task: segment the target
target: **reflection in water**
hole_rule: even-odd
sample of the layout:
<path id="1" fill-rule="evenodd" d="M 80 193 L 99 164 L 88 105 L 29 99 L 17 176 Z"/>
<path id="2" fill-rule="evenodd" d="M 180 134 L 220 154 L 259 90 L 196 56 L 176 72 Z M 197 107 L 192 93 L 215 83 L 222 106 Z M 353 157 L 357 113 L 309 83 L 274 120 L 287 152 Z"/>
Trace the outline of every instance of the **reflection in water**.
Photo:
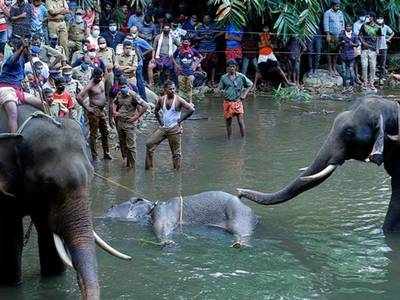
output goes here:
<path id="1" fill-rule="evenodd" d="M 187 228 L 184 235 L 176 235 L 177 246 L 172 249 L 163 250 L 153 245 L 140 243 L 140 239 L 156 241 L 151 228 L 126 222 L 95 220 L 95 228 L 111 245 L 134 257 L 131 263 L 114 259 L 100 250 L 98 256 L 103 299 L 190 299 L 194 298 L 229 299 L 315 298 L 320 299 L 397 299 L 400 291 L 400 241 L 398 237 L 384 238 L 381 228 L 390 194 L 390 181 L 382 168 L 352 161 L 345 164 L 327 181 L 317 188 L 305 193 L 288 203 L 272 207 L 257 206 L 247 202 L 262 219 L 252 239 L 252 247 L 240 250 L 229 248 L 232 236 L 218 230 L 207 228 Z M 109 163 L 99 162 L 96 171 L 136 191 L 135 195 L 95 178 L 91 194 L 94 216 L 99 218 L 109 206 L 125 201 L 132 196 L 140 196 L 154 200 L 198 193 L 207 190 L 222 190 L 235 193 L 235 187 L 246 187 L 266 191 L 277 190 L 298 174 L 299 169 L 308 165 L 319 148 L 329 130 L 335 115 L 323 115 L 322 109 L 339 112 L 350 103 L 316 102 L 304 104 L 277 104 L 264 97 L 246 102 L 246 115 L 247 137 L 242 140 L 236 135 L 232 141 L 225 140 L 225 129 L 220 100 L 211 99 L 199 105 L 198 109 L 202 115 L 208 115 L 208 120 L 186 121 L 183 143 L 183 168 L 179 174 L 172 170 L 170 150 L 167 143 L 160 145 L 156 152 L 155 169 L 151 172 L 144 172 L 144 134 L 138 137 L 138 164 L 136 172 L 126 170 L 118 158 Z M 40 280 L 35 236 L 33 236 L 24 252 L 24 285 L 19 289 L 0 289 L 0 299 L 77 299 L 78 290 L 73 273 L 51 280 Z"/>

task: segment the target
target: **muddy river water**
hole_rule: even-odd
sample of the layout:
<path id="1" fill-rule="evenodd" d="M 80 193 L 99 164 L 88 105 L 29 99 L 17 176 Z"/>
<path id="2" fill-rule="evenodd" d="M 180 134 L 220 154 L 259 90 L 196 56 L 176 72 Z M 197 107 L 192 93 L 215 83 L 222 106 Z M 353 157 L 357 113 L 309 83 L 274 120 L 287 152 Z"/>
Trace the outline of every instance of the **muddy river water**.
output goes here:
<path id="1" fill-rule="evenodd" d="M 307 166 L 321 145 L 337 113 L 350 106 L 350 102 L 314 101 L 310 103 L 277 103 L 265 96 L 247 101 L 246 109 L 247 138 L 240 140 L 235 123 L 233 140 L 226 141 L 221 100 L 209 99 L 197 105 L 198 114 L 209 119 L 186 121 L 183 143 L 184 162 L 182 172 L 173 172 L 167 143 L 161 145 L 156 153 L 156 169 L 152 172 L 144 172 L 144 142 L 150 128 L 138 137 L 138 166 L 135 174 L 124 169 L 119 158 L 110 163 L 100 162 L 96 167 L 98 172 L 136 191 L 136 195 L 96 178 L 93 183 L 91 197 L 96 229 L 112 245 L 133 257 L 130 263 L 118 260 L 98 250 L 99 274 L 103 299 L 400 299 L 400 239 L 384 237 L 381 229 L 390 195 L 390 180 L 382 168 L 353 161 L 347 162 L 325 183 L 287 203 L 272 207 L 263 207 L 246 201 L 262 219 L 254 234 L 250 247 L 238 250 L 229 247 L 233 239 L 231 235 L 219 230 L 207 228 L 184 228 L 184 234 L 175 235 L 176 246 L 165 250 L 140 240 L 156 241 L 151 229 L 127 222 L 105 221 L 99 218 L 109 206 L 128 200 L 129 196 L 141 196 L 151 199 L 162 199 L 209 190 L 222 190 L 235 193 L 235 187 L 246 187 L 266 191 L 277 190 L 299 173 L 300 168 Z M 73 272 L 67 271 L 66 275 L 54 279 L 40 279 L 36 242 L 33 234 L 23 255 L 24 285 L 17 289 L 0 289 L 0 299 L 78 299 L 79 292 Z"/>

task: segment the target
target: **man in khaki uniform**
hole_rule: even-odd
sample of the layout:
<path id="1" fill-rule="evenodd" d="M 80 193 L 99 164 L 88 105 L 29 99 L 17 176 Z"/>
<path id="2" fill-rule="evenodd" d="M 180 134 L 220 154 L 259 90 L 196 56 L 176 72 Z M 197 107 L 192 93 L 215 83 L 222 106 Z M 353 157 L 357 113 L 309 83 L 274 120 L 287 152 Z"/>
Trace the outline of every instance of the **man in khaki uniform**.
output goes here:
<path id="1" fill-rule="evenodd" d="M 107 45 L 106 41 L 104 37 L 100 37 L 98 40 L 99 49 L 97 53 L 97 57 L 101 59 L 104 63 L 106 66 L 108 72 L 112 71 L 114 64 L 115 57 L 113 48 L 107 47 Z"/>
<path id="2" fill-rule="evenodd" d="M 83 88 L 80 82 L 72 78 L 72 67 L 68 65 L 62 68 L 62 75 L 65 81 L 65 89 L 70 95 L 74 102 L 75 104 L 76 102 L 76 98 L 79 93 Z M 76 105 L 72 108 L 71 113 L 71 117 L 79 123 L 81 122 L 82 114 L 83 116 L 83 110 L 81 106 L 80 105 Z"/>
<path id="3" fill-rule="evenodd" d="M 141 117 L 148 109 L 148 104 L 136 93 L 129 88 L 127 79 L 121 80 L 121 90 L 117 95 L 113 103 L 113 114 L 116 124 L 122 156 L 127 159 L 127 167 L 131 168 L 135 167 L 136 157 L 136 134 L 135 129 Z"/>
<path id="4" fill-rule="evenodd" d="M 133 50 L 133 44 L 129 41 L 125 41 L 123 44 L 123 53 L 117 56 L 115 60 L 115 67 L 121 70 L 129 81 L 129 83 L 136 85 L 136 71 L 138 64 L 138 57 L 136 53 L 137 52 Z"/>
<path id="5" fill-rule="evenodd" d="M 82 86 L 86 86 L 89 82 L 91 78 L 93 69 L 87 62 L 83 62 L 81 65 L 76 67 L 72 69 L 72 78 L 80 82 Z"/>
<path id="6" fill-rule="evenodd" d="M 69 49 L 69 53 L 70 55 L 77 51 L 81 49 L 82 45 L 82 41 L 85 40 L 85 23 L 82 18 L 84 13 L 85 12 L 81 9 L 77 9 L 76 14 L 75 22 L 70 25 L 69 30 L 69 35 L 68 33 L 69 39 L 68 43 Z"/>
<path id="7" fill-rule="evenodd" d="M 68 32 L 66 23 L 64 19 L 65 15 L 69 13 L 68 5 L 66 0 L 46 0 L 46 4 L 48 11 L 49 16 L 48 17 L 48 27 L 49 35 L 55 34 L 55 35 L 59 36 L 60 44 L 66 52 L 67 57 L 69 57 L 68 46 Z"/>

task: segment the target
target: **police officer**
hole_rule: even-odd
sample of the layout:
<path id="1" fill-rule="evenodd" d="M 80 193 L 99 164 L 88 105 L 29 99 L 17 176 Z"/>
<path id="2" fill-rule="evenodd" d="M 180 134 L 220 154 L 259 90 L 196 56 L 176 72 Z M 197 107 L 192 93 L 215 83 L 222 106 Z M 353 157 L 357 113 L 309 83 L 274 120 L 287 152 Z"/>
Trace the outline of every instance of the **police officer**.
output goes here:
<path id="1" fill-rule="evenodd" d="M 71 25 L 69 29 L 69 42 L 68 40 L 69 51 L 70 55 L 77 51 L 81 49 L 82 42 L 85 38 L 85 33 L 86 27 L 83 18 L 84 11 L 81 9 L 77 9 L 75 15 L 75 22 L 71 24 Z"/>
<path id="2" fill-rule="evenodd" d="M 72 78 L 78 81 L 83 85 L 81 86 L 86 86 L 89 82 L 91 78 L 93 69 L 90 65 L 90 64 L 85 61 L 80 65 L 72 69 Z"/>
<path id="3" fill-rule="evenodd" d="M 62 46 L 66 52 L 68 58 L 69 57 L 68 52 L 68 33 L 67 26 L 65 20 L 65 15 L 69 13 L 68 5 L 66 0 L 46 0 L 46 4 L 48 11 L 48 25 L 49 35 L 54 35 L 59 36 L 61 46 Z"/>
<path id="4" fill-rule="evenodd" d="M 107 70 L 111 71 L 114 65 L 115 55 L 114 56 L 114 51 L 112 48 L 108 47 L 107 46 L 106 39 L 103 37 L 99 37 L 98 41 L 99 49 L 97 53 L 97 57 L 99 58 L 105 63 L 106 67 Z"/>
<path id="5" fill-rule="evenodd" d="M 136 51 L 134 51 L 133 46 L 131 41 L 124 41 L 123 46 L 123 52 L 124 53 L 117 55 L 115 62 L 115 67 L 121 70 L 128 79 L 129 83 L 136 85 L 136 70 L 138 66 L 138 57 Z"/>
<path id="6" fill-rule="evenodd" d="M 141 117 L 148 109 L 148 104 L 136 93 L 129 88 L 128 81 L 125 77 L 120 81 L 121 87 L 120 91 L 117 95 L 113 103 L 113 114 L 117 129 L 122 157 L 127 159 L 127 167 L 131 168 L 135 167 L 136 155 L 136 134 L 135 129 Z"/>

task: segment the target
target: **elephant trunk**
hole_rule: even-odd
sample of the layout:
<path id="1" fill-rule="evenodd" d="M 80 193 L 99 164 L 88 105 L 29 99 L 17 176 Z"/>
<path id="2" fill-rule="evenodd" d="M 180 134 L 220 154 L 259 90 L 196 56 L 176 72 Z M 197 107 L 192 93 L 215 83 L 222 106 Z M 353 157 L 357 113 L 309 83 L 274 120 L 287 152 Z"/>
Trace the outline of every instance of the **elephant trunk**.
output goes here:
<path id="1" fill-rule="evenodd" d="M 243 197 L 263 205 L 272 205 L 282 203 L 292 199 L 301 193 L 317 186 L 327 179 L 332 174 L 336 168 L 344 162 L 345 153 L 344 147 L 340 147 L 340 145 L 335 138 L 333 138 L 331 134 L 325 142 L 311 165 L 289 184 L 277 192 L 271 193 L 265 193 L 244 189 L 238 189 L 239 198 Z M 335 151 L 333 148 L 334 145 Z"/>
<path id="2" fill-rule="evenodd" d="M 58 213 L 59 218 L 55 232 L 61 237 L 71 258 L 73 266 L 77 273 L 78 282 L 80 287 L 83 299 L 88 300 L 96 300 L 100 299 L 99 287 L 97 273 L 97 263 L 95 247 L 95 240 L 93 234 L 93 227 L 92 220 L 87 199 L 87 192 L 85 187 L 80 190 L 73 192 L 69 199 L 66 201 L 65 206 L 58 207 Z"/>

